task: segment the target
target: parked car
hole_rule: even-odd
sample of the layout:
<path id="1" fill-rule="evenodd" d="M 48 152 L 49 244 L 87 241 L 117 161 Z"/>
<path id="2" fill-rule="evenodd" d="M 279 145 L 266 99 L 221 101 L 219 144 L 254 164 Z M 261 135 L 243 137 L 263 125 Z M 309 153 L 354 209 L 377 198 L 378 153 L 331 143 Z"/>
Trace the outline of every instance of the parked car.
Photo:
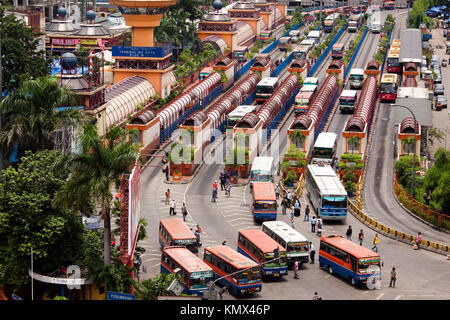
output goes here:
<path id="1" fill-rule="evenodd" d="M 443 95 L 438 95 L 436 98 L 435 105 L 435 109 L 438 111 L 442 110 L 443 108 L 447 108 L 447 101 L 445 96 Z"/>
<path id="2" fill-rule="evenodd" d="M 436 96 L 440 95 L 444 95 L 444 85 L 442 84 L 436 84 L 434 87 L 434 95 Z"/>
<path id="3" fill-rule="evenodd" d="M 447 65 L 447 61 L 444 57 L 444 59 L 442 59 L 442 64 L 441 62 L 442 67 L 446 67 Z"/>

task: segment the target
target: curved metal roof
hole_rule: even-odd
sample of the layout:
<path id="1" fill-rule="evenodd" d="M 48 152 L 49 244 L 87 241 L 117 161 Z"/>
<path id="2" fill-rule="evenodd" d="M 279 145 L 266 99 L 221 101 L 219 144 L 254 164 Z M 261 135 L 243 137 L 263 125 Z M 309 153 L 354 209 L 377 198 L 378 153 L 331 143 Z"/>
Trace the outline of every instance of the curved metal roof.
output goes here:
<path id="1" fill-rule="evenodd" d="M 259 120 L 259 118 L 257 114 L 253 113 L 248 113 L 242 117 L 240 121 L 236 124 L 236 127 L 241 128 L 254 128 L 258 122 Z"/>
<path id="2" fill-rule="evenodd" d="M 224 54 L 227 46 L 227 44 L 224 39 L 217 35 L 209 35 L 202 40 L 202 45 L 205 43 L 211 43 L 214 48 L 218 53 L 220 55 Z"/>
<path id="3" fill-rule="evenodd" d="M 304 59 L 296 59 L 291 63 L 290 68 L 303 68 L 306 64 L 306 60 Z"/>
<path id="4" fill-rule="evenodd" d="M 74 33 L 78 30 L 79 30 L 75 24 L 70 21 L 64 20 L 53 20 L 48 24 L 46 25 L 45 30 L 46 32 L 63 33 Z"/>
<path id="5" fill-rule="evenodd" d="M 152 110 L 147 110 L 134 118 L 130 121 L 130 124 L 146 124 L 155 118 L 156 115 L 154 111 Z"/>
<path id="6" fill-rule="evenodd" d="M 379 70 L 380 66 L 378 62 L 374 60 L 370 61 L 369 61 L 366 67 L 366 69 L 372 69 L 370 70 L 376 69 L 374 70 Z"/>
<path id="7" fill-rule="evenodd" d="M 238 45 L 242 45 L 246 43 L 255 38 L 255 35 L 253 29 L 247 22 L 243 21 L 238 21 L 236 25 L 236 28 L 238 32 L 237 35 L 237 41 Z"/>
<path id="8" fill-rule="evenodd" d="M 416 120 L 415 122 L 413 117 L 407 117 L 401 122 L 400 127 L 400 132 L 403 133 L 414 133 L 414 125 L 415 123 L 416 133 L 419 133 L 419 124 Z"/>
<path id="9" fill-rule="evenodd" d="M 363 132 L 365 124 L 365 122 L 363 118 L 358 116 L 354 116 L 356 117 L 351 117 L 348 121 L 345 128 L 345 131 L 359 132 Z"/>
<path id="10" fill-rule="evenodd" d="M 292 123 L 289 129 L 305 130 L 306 130 L 310 127 L 312 120 L 309 116 L 305 115 L 300 115 L 296 117 Z"/>
<path id="11" fill-rule="evenodd" d="M 202 124 L 207 118 L 207 116 L 205 112 L 201 110 L 200 110 L 191 115 L 189 118 L 184 121 L 184 125 L 189 126 L 198 126 Z"/>

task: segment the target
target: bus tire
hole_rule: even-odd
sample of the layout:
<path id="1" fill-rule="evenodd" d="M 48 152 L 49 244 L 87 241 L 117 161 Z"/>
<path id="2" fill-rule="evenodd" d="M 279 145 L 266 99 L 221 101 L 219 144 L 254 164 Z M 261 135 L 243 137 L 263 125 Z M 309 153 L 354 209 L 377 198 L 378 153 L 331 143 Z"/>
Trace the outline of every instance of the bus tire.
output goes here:
<path id="1" fill-rule="evenodd" d="M 332 265 L 328 266 L 328 270 L 330 274 L 334 274 L 332 273 L 334 272 L 332 266 L 330 266 Z"/>
<path id="2" fill-rule="evenodd" d="M 355 278 L 352 277 L 351 279 L 351 283 L 353 286 L 357 286 L 358 282 Z"/>

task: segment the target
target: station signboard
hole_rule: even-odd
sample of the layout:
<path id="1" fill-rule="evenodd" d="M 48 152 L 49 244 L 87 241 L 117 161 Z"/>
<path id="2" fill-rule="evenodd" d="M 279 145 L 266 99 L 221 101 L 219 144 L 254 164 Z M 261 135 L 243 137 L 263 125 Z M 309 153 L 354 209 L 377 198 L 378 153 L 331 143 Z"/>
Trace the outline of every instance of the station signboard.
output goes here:
<path id="1" fill-rule="evenodd" d="M 143 47 L 121 46 L 112 46 L 112 56 L 115 57 L 143 58 L 162 58 L 172 53 L 172 45 L 166 45 L 162 47 Z"/>

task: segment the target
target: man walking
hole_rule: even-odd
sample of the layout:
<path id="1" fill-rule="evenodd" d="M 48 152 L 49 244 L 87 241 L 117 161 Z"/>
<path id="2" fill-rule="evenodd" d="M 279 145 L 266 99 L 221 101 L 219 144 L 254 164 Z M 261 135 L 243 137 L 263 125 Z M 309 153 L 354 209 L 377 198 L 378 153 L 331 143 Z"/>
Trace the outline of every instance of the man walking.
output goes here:
<path id="1" fill-rule="evenodd" d="M 279 199 L 280 188 L 278 184 L 277 183 L 275 190 L 276 195 L 276 199 Z"/>
<path id="2" fill-rule="evenodd" d="M 305 209 L 305 212 L 304 221 L 309 221 L 309 217 L 310 209 L 308 204 Z"/>
<path id="3" fill-rule="evenodd" d="M 390 278 L 391 276 L 389 287 L 395 287 L 396 277 L 396 272 L 395 267 L 393 267 L 390 273 Z"/>
<path id="4" fill-rule="evenodd" d="M 299 279 L 299 265 L 298 261 L 295 261 L 294 264 L 294 277 L 295 279 Z"/>
<path id="5" fill-rule="evenodd" d="M 310 244 L 310 254 L 311 264 L 314 264 L 315 250 L 315 248 L 313 244 L 311 243 L 313 242 L 308 243 Z"/>
<path id="6" fill-rule="evenodd" d="M 175 212 L 176 205 L 175 201 L 173 198 L 170 202 L 170 206 L 169 215 L 176 215 L 176 210 Z"/>
<path id="7" fill-rule="evenodd" d="M 286 193 L 286 197 L 288 204 L 287 202 L 289 208 L 290 206 L 291 208 L 291 200 L 292 196 L 290 191 L 288 191 L 287 195 Z"/>
<path id="8" fill-rule="evenodd" d="M 216 202 L 217 194 L 218 190 L 217 192 L 217 188 L 213 188 L 212 193 L 212 202 Z"/>
<path id="9" fill-rule="evenodd" d="M 311 232 L 314 233 L 315 233 L 316 219 L 314 215 L 311 220 Z"/>
<path id="10" fill-rule="evenodd" d="M 221 187 L 221 191 L 223 191 L 226 186 L 225 185 L 225 175 L 224 177 L 223 173 L 221 173 L 219 179 Z"/>
<path id="11" fill-rule="evenodd" d="M 352 230 L 351 226 L 349 226 L 346 232 L 346 236 L 348 240 L 352 241 L 352 237 L 351 239 L 352 234 Z"/>
<path id="12" fill-rule="evenodd" d="M 377 244 L 379 243 L 378 234 L 376 234 L 373 240 L 373 245 L 372 250 L 374 250 L 375 248 L 375 252 L 378 252 Z"/>
<path id="13" fill-rule="evenodd" d="M 188 213 L 187 214 L 187 209 L 185 203 L 183 203 L 182 208 L 182 210 L 183 220 L 186 221 L 186 217 Z"/>
<path id="14" fill-rule="evenodd" d="M 362 229 L 361 228 L 359 235 L 358 233 L 358 237 L 360 245 L 361 247 L 363 242 L 364 236 L 364 234 Z"/>
<path id="15" fill-rule="evenodd" d="M 281 202 L 282 212 L 283 216 L 284 214 L 285 216 L 286 212 L 287 201 L 284 197 Z"/>

